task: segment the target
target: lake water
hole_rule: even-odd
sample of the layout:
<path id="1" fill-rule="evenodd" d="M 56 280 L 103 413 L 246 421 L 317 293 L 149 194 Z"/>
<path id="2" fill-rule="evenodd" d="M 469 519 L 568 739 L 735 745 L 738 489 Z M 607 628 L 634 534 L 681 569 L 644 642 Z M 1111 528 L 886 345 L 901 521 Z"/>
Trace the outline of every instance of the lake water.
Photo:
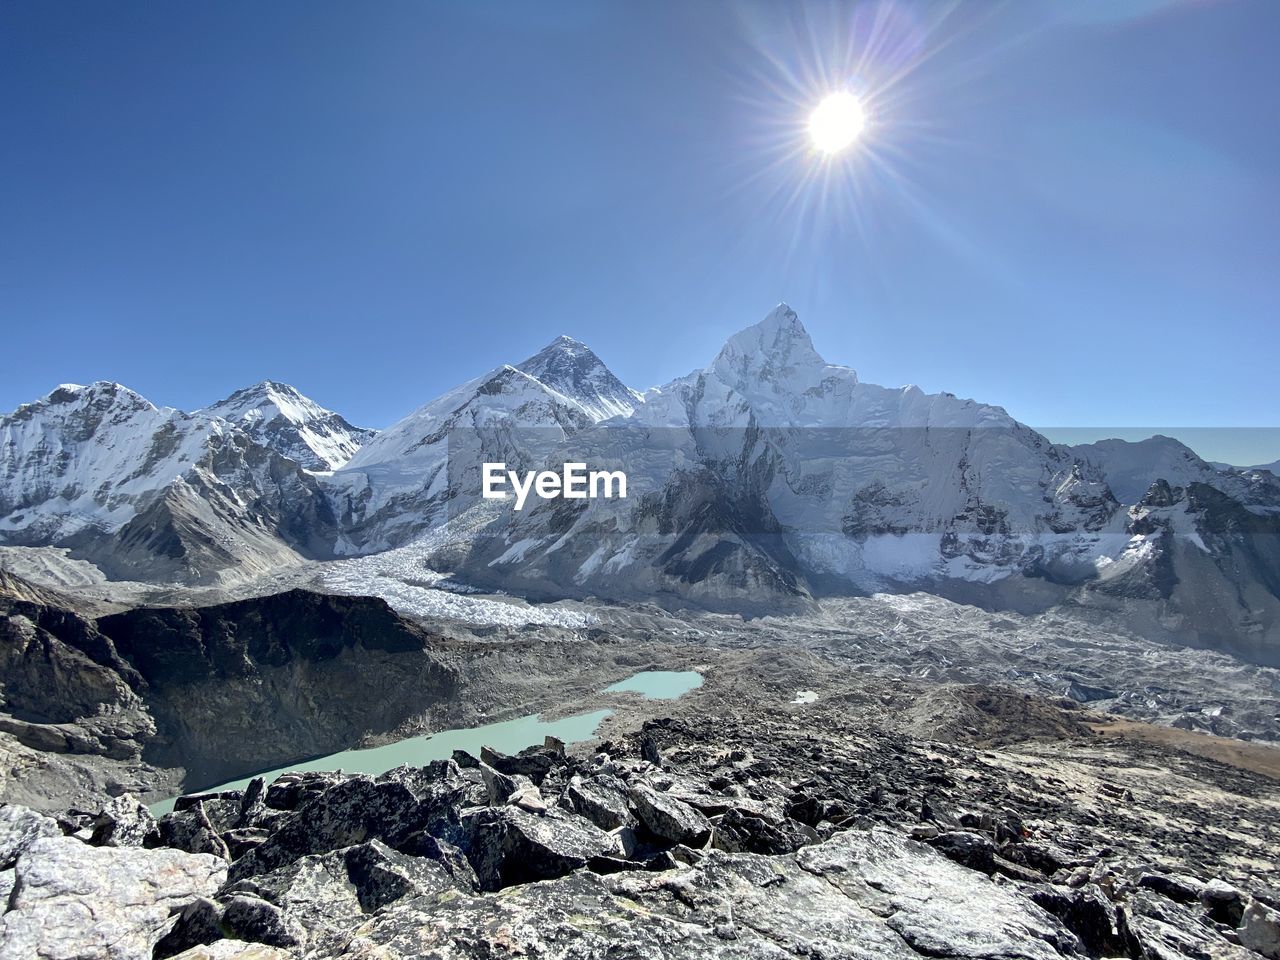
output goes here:
<path id="1" fill-rule="evenodd" d="M 614 711 L 602 709 L 546 722 L 537 714 L 480 726 L 442 731 L 428 736 L 415 737 L 378 747 L 349 750 L 255 774 L 270 783 L 281 774 L 290 771 L 330 771 L 340 769 L 347 773 L 380 774 L 403 764 L 420 766 L 435 760 L 449 758 L 457 748 L 478 755 L 483 745 L 511 755 L 530 746 L 542 744 L 546 736 L 553 736 L 569 744 L 587 740 L 594 736 L 599 724 Z M 605 692 L 637 692 L 650 699 L 673 699 L 702 685 L 703 677 L 695 671 L 645 671 L 606 688 Z M 206 788 L 203 792 L 245 789 L 253 777 L 245 778 Z M 157 817 L 172 811 L 176 798 L 153 803 L 148 809 Z"/>
<path id="2" fill-rule="evenodd" d="M 696 671 L 645 671 L 607 687 L 604 692 L 637 692 L 649 699 L 674 699 L 702 685 L 703 677 Z"/>

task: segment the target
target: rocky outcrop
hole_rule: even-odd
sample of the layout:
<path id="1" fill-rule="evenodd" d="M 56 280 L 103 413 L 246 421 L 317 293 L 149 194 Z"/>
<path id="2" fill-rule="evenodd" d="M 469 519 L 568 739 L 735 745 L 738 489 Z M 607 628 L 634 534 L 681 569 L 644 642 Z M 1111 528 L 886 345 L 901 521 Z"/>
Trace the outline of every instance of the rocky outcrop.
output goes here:
<path id="1" fill-rule="evenodd" d="M 1252 833 L 1169 830 L 1169 822 L 1203 823 L 1204 790 L 1190 790 L 1192 767 L 1170 781 L 1189 797 L 1147 795 L 1138 782 L 1113 782 L 1146 762 L 1140 753 L 1122 754 L 1081 782 L 1062 759 L 1044 761 L 898 735 L 839 720 L 757 709 L 737 717 L 660 720 L 584 754 L 567 753 L 557 740 L 512 756 L 492 750 L 374 776 L 316 772 L 288 774 L 272 784 L 182 798 L 141 842 L 172 848 L 202 831 L 217 857 L 170 849 L 88 847 L 80 838 L 29 839 L 52 822 L 12 811 L 0 818 L 15 838 L 18 887 L 50 841 L 81 856 L 118 857 L 165 854 L 218 865 L 212 885 L 179 880 L 154 895 L 174 908 L 166 924 L 140 920 L 135 936 L 152 943 L 155 957 L 219 957 L 266 949 L 264 956 L 392 958 L 423 957 L 809 957 L 1001 960 L 1110 957 L 1235 960 L 1276 954 L 1275 892 L 1248 866 L 1273 853 L 1280 826 L 1268 783 L 1211 771 L 1233 793 L 1232 824 L 1248 822 Z M 115 802 L 79 831 L 89 844 L 112 842 L 103 825 L 139 823 L 129 802 Z M 125 895 L 114 887 L 101 895 L 111 903 Z"/>
<path id="2" fill-rule="evenodd" d="M 145 960 L 174 921 L 172 914 L 196 897 L 213 894 L 226 877 L 226 863 L 215 858 L 165 849 L 95 848 L 75 838 L 61 836 L 36 839 L 17 857 L 13 889 L 0 924 L 0 959 L 27 960 L 38 957 L 90 960 Z"/>
<path id="3" fill-rule="evenodd" d="M 0 755 L 6 759 L 8 777 L 0 773 L 0 798 L 44 807 L 43 797 L 58 798 L 54 805 L 93 795 L 150 792 L 166 778 L 158 768 L 179 768 L 190 787 L 230 779 L 245 772 L 349 748 L 368 736 L 387 735 L 410 721 L 429 726 L 443 722 L 456 708 L 458 681 L 451 642 L 402 617 L 378 599 L 324 595 L 300 590 L 233 603 L 193 608 L 142 608 L 93 620 L 72 611 L 13 596 L 0 596 Z"/>

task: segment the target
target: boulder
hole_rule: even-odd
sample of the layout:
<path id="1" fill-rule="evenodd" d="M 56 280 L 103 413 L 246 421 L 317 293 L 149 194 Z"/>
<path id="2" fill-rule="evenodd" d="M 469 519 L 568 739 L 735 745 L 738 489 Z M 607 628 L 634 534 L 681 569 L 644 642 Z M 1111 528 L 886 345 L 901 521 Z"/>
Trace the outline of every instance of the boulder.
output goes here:
<path id="1" fill-rule="evenodd" d="M 866 831 L 846 831 L 823 843 L 802 849 L 794 857 L 804 869 L 823 878 L 867 910 L 878 916 L 917 953 L 927 956 L 984 958 L 1015 957 L 1025 960 L 1041 960 L 1082 954 L 1081 942 L 1058 919 L 1010 887 L 995 884 L 978 873 L 954 863 L 937 852 L 881 827 Z"/>
<path id="2" fill-rule="evenodd" d="M 965 831 L 947 831 L 928 841 L 930 845 L 951 860 L 968 868 L 988 873 L 993 872 L 995 867 L 996 847 L 991 839 L 983 835 Z"/>
<path id="3" fill-rule="evenodd" d="M 522 786 L 515 777 L 501 773 L 486 763 L 480 762 L 479 768 L 487 794 L 487 802 L 492 805 L 498 805 L 505 804 Z M 525 785 L 530 783 L 527 778 L 523 778 Z"/>
<path id="4" fill-rule="evenodd" d="M 266 841 L 249 851 L 232 866 L 231 875 L 235 880 L 270 871 L 300 858 L 350 846 L 375 838 L 385 839 L 394 845 L 421 827 L 429 814 L 406 785 L 396 782 L 379 782 L 360 775 L 339 783 L 303 803 Z"/>
<path id="5" fill-rule="evenodd" d="M 747 852 L 765 854 L 780 854 L 792 852 L 818 840 L 818 836 L 812 828 L 793 820 L 773 817 L 731 806 L 720 818 L 715 827 L 713 843 L 716 848 L 732 852 Z"/>
<path id="6" fill-rule="evenodd" d="M 1125 951 L 1125 943 L 1119 934 L 1115 908 L 1099 887 L 1090 884 L 1078 889 L 1066 889 L 1047 885 L 1039 886 L 1029 891 L 1030 899 L 1058 919 L 1079 938 L 1092 956 L 1119 956 Z"/>
<path id="7" fill-rule="evenodd" d="M 192 853 L 209 854 L 231 860 L 231 852 L 205 813 L 204 803 L 200 802 L 191 807 L 165 815 L 158 823 L 160 841 L 163 845 Z"/>
<path id="8" fill-rule="evenodd" d="M 348 849 L 343 853 L 348 879 L 354 888 L 362 910 L 371 913 L 406 896 L 434 895 L 458 888 L 453 874 L 438 861 L 400 853 L 375 840 Z"/>
<path id="9" fill-rule="evenodd" d="M 296 955 L 278 948 L 259 944 L 251 944 L 236 940 L 221 940 L 211 944 L 195 946 L 174 956 L 172 960 L 292 960 Z"/>
<path id="10" fill-rule="evenodd" d="M 323 854 L 306 856 L 274 871 L 230 884 L 222 893 L 228 897 L 243 897 L 268 902 L 278 909 L 282 918 L 280 929 L 295 935 L 307 950 L 340 938 L 367 916 L 404 898 L 423 897 L 434 899 L 460 889 L 470 892 L 475 886 L 466 878 L 461 885 L 442 861 L 403 854 L 376 840 Z M 236 930 L 239 939 L 251 939 L 244 931 Z"/>
<path id="11" fill-rule="evenodd" d="M 240 894 L 229 897 L 223 904 L 220 925 L 223 932 L 235 939 L 286 948 L 302 945 L 304 935 L 301 926 L 291 918 L 287 917 L 279 907 L 261 898 Z"/>
<path id="12" fill-rule="evenodd" d="M 1196 903 L 1204 890 L 1204 884 L 1195 878 L 1186 875 L 1155 873 L 1143 873 L 1138 878 L 1137 885 L 1142 888 L 1151 890 L 1179 903 Z"/>
<path id="13" fill-rule="evenodd" d="M 239 813 L 235 824 L 236 828 L 245 828 L 255 825 L 266 809 L 265 796 L 266 792 L 265 781 L 263 777 L 254 777 L 246 788 L 240 800 Z"/>
<path id="14" fill-rule="evenodd" d="M 611 776 L 603 775 L 587 780 L 576 776 L 568 785 L 565 795 L 566 802 L 570 808 L 602 829 L 609 830 L 634 824 L 636 820 L 628 805 L 625 784 Z"/>
<path id="15" fill-rule="evenodd" d="M 165 960 L 197 946 L 211 944 L 222 939 L 224 935 L 221 926 L 221 905 L 208 898 L 197 897 L 178 912 L 173 926 L 165 936 L 158 941 L 153 950 L 153 960 Z"/>
<path id="16" fill-rule="evenodd" d="M 178 812 L 193 808 L 198 805 L 218 800 L 226 800 L 238 805 L 243 801 L 244 792 L 239 790 L 228 790 L 224 791 L 208 791 L 181 795 L 174 802 L 173 811 Z"/>
<path id="17" fill-rule="evenodd" d="M 62 831 L 57 822 L 51 818 L 19 805 L 7 804 L 0 807 L 0 871 L 13 867 L 18 857 L 38 838 L 62 836 Z"/>
<path id="18" fill-rule="evenodd" d="M 617 838 L 603 831 L 585 819 L 558 809 L 550 809 L 546 815 L 538 815 L 513 806 L 482 808 L 463 816 L 463 828 L 467 838 L 466 852 L 483 890 L 496 890 L 513 885 L 558 877 L 582 868 L 594 857 L 618 855 L 621 851 Z"/>
<path id="19" fill-rule="evenodd" d="M 504 754 L 490 747 L 485 746 L 481 748 L 480 760 L 502 773 L 508 775 L 521 775 L 529 778 L 536 784 L 540 784 L 551 770 L 561 765 L 564 761 L 563 755 L 554 749 L 543 746 L 530 747 L 513 756 Z"/>
<path id="20" fill-rule="evenodd" d="M 1117 908 L 1117 924 L 1130 956 L 1153 960 L 1187 957 L 1211 957 L 1215 960 L 1245 960 L 1247 954 L 1224 938 L 1209 925 L 1202 922 L 1198 911 L 1148 889 L 1140 888 L 1133 891 Z"/>
<path id="21" fill-rule="evenodd" d="M 145 806 L 132 796 L 126 793 L 110 801 L 102 810 L 94 821 L 90 842 L 96 846 L 123 846 L 134 847 L 153 846 L 159 841 L 160 833 L 157 822 Z"/>
<path id="22" fill-rule="evenodd" d="M 46 837 L 35 840 L 17 860 L 15 886 L 8 911 L 0 921 L 0 960 L 29 960 L 36 957 L 76 958 L 80 960 L 140 960 L 151 957 L 153 947 L 173 923 L 173 914 L 197 897 L 210 897 L 225 879 L 226 863 L 213 857 L 163 849 L 93 847 L 71 837 Z"/>
<path id="23" fill-rule="evenodd" d="M 709 820 L 700 812 L 679 800 L 661 793 L 646 785 L 642 784 L 632 787 L 630 793 L 631 804 L 642 825 L 654 836 L 672 844 L 683 844 L 694 847 L 704 846 L 711 834 L 712 826 Z"/>
<path id="24" fill-rule="evenodd" d="M 1280 960 L 1280 912 L 1258 900 L 1254 900 L 1243 910 L 1241 922 L 1238 932 L 1241 944 L 1271 960 Z"/>

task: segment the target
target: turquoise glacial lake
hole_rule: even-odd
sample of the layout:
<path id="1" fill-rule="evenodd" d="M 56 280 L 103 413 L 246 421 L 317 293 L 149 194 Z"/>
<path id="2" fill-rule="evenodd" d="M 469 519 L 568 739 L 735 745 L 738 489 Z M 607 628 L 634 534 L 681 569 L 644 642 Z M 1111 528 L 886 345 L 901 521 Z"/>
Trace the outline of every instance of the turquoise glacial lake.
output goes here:
<path id="1" fill-rule="evenodd" d="M 261 776 L 269 783 L 285 772 L 342 770 L 347 773 L 362 773 L 377 775 L 404 764 L 420 766 L 432 761 L 451 757 L 455 749 L 478 755 L 482 745 L 510 754 L 543 743 L 545 736 L 553 736 L 569 744 L 591 739 L 601 722 L 613 712 L 607 708 L 550 721 L 544 721 L 538 713 L 505 721 L 467 728 L 452 729 L 372 748 L 348 750 L 258 773 L 252 776 L 206 788 L 203 792 L 244 789 L 254 777 Z M 702 685 L 703 677 L 695 671 L 644 671 L 606 688 L 605 693 L 636 692 L 649 699 L 673 699 Z M 149 809 L 157 818 L 173 810 L 174 798 L 152 804 Z"/>

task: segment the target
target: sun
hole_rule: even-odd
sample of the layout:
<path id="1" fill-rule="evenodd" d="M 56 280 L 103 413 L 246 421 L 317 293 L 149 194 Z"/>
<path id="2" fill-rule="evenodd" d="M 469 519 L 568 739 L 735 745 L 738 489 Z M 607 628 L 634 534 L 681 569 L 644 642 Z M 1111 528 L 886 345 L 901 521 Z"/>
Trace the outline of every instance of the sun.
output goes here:
<path id="1" fill-rule="evenodd" d="M 825 97 L 812 112 L 809 121 L 809 133 L 815 147 L 821 152 L 830 156 L 841 152 L 856 142 L 866 126 L 866 114 L 860 101 L 853 94 L 846 92 L 836 92 Z"/>

